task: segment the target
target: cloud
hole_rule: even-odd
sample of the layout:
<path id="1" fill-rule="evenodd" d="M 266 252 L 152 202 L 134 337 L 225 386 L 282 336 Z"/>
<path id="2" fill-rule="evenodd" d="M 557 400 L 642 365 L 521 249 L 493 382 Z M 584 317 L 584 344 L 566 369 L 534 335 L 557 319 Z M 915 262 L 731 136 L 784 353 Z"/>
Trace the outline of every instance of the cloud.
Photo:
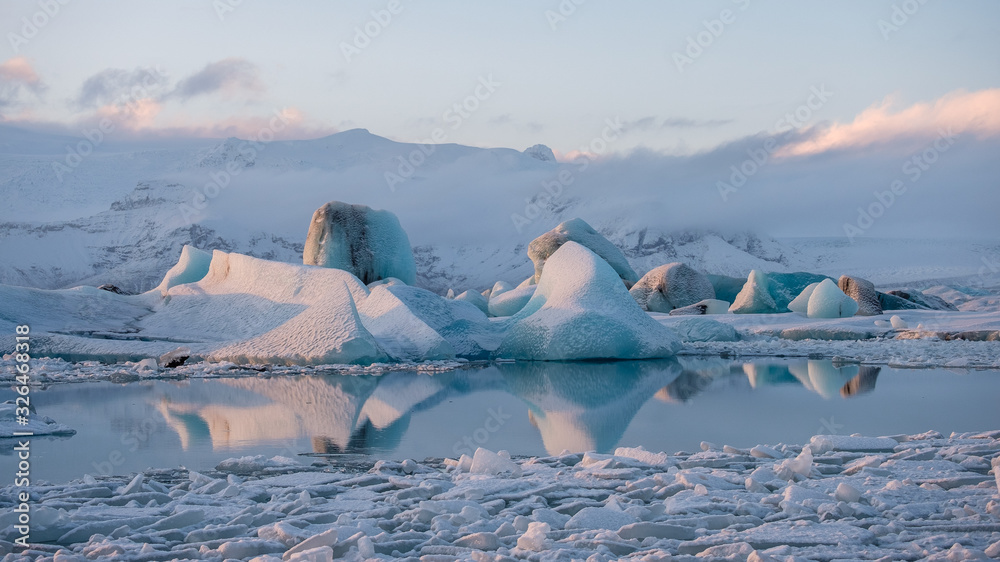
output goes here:
<path id="1" fill-rule="evenodd" d="M 91 109 L 118 103 L 126 103 L 130 100 L 135 100 L 155 97 L 165 88 L 167 79 L 164 73 L 158 70 L 150 68 L 137 68 L 131 71 L 122 69 L 109 68 L 89 77 L 82 85 L 79 93 L 74 101 L 75 105 L 81 109 Z"/>
<path id="2" fill-rule="evenodd" d="M 890 97 L 862 112 L 851 123 L 834 123 L 824 128 L 816 129 L 809 138 L 786 147 L 779 152 L 779 156 L 799 156 L 815 154 L 833 150 L 847 150 L 894 142 L 904 144 L 906 139 L 923 144 L 927 139 L 938 137 L 944 132 L 951 134 L 972 134 L 981 139 L 1000 135 L 1000 89 L 988 89 L 974 92 L 959 90 L 948 94 L 930 103 L 919 103 L 896 110 L 894 97 Z"/>
<path id="3" fill-rule="evenodd" d="M 643 132 L 654 131 L 673 128 L 708 128 L 720 126 L 734 121 L 730 119 L 699 120 L 680 117 L 667 118 L 661 119 L 655 116 L 647 116 L 631 121 L 625 121 L 622 128 L 626 132 Z"/>
<path id="4" fill-rule="evenodd" d="M 179 83 L 171 95 L 184 99 L 219 92 L 230 95 L 242 92 L 258 93 L 266 89 L 259 77 L 259 70 L 257 66 L 243 58 L 227 58 L 207 65 L 204 69 L 190 76 Z"/>
<path id="5" fill-rule="evenodd" d="M 698 120 L 683 118 L 667 118 L 662 121 L 661 128 L 708 128 L 722 126 L 733 122 L 733 119 L 720 119 Z"/>
<path id="6" fill-rule="evenodd" d="M 188 138 L 219 138 L 234 137 L 246 140 L 293 140 L 319 138 L 339 132 L 339 128 L 318 124 L 296 107 L 288 107 L 262 115 L 238 116 L 215 120 L 209 123 L 204 123 L 185 121 L 175 121 L 162 117 L 156 128 L 146 133 L 161 137 Z"/>
<path id="7" fill-rule="evenodd" d="M 9 59 L 0 64 L 0 109 L 7 109 L 21 106 L 24 102 L 25 93 L 37 97 L 44 92 L 46 87 L 28 60 L 23 55 Z"/>
<path id="8" fill-rule="evenodd" d="M 495 125 L 502 125 L 509 124 L 513 122 L 513 118 L 510 113 L 505 113 L 489 119 L 489 123 Z"/>

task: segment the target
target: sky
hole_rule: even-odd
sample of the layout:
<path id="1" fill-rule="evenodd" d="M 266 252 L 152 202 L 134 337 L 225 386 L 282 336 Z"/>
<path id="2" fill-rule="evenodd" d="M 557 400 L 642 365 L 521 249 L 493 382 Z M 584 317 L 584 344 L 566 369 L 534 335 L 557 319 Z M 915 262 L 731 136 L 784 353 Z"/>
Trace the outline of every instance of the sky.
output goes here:
<path id="1" fill-rule="evenodd" d="M 799 130 L 814 131 L 808 143 L 786 149 L 789 154 L 812 154 L 923 135 L 931 140 L 945 124 L 987 139 L 1000 132 L 1000 34 L 1000 3 L 978 0 L 950 4 L 939 0 L 808 2 L 763 2 L 758 0 L 601 2 L 596 0 L 509 1 L 500 3 L 412 2 L 407 0 L 266 2 L 259 0 L 109 1 L 35 0 L 0 4 L 0 120 L 27 128 L 64 129 L 73 134 L 106 116 L 125 118 L 131 130 L 146 136 L 248 137 L 277 111 L 294 116 L 294 124 L 281 133 L 287 138 L 313 138 L 356 127 L 398 141 L 423 141 L 440 128 L 445 141 L 475 146 L 523 148 L 543 142 L 565 158 L 580 152 L 628 153 L 637 149 L 688 156 L 756 135 Z M 610 123 L 616 124 L 613 143 L 595 143 Z"/>

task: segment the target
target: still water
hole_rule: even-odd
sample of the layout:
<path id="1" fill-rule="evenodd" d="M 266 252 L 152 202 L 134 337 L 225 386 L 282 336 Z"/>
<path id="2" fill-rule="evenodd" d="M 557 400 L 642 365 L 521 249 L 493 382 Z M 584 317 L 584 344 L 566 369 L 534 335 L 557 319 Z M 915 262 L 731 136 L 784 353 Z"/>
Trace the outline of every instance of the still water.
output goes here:
<path id="1" fill-rule="evenodd" d="M 148 381 L 123 384 L 104 382 L 55 385 L 31 394 L 37 411 L 77 430 L 73 437 L 35 437 L 32 442 L 32 480 L 64 481 L 88 474 L 125 474 L 150 468 L 184 466 L 196 470 L 211 469 L 223 459 L 248 455 L 331 454 L 342 460 L 455 457 L 481 446 L 518 455 L 557 454 L 565 450 L 611 452 L 618 446 L 642 446 L 651 451 L 695 451 L 702 440 L 745 448 L 760 443 L 805 443 L 813 434 L 887 434 L 1000 429 L 1000 371 L 903 370 L 853 365 L 836 365 L 828 360 L 763 360 L 747 362 L 713 358 L 647 361 L 566 363 L 505 363 L 474 369 L 432 374 L 396 372 L 380 376 L 327 375 Z M 13 464 L 11 440 L 0 440 L 0 464 Z M 0 401 L 14 398 L 13 391 L 3 389 Z"/>

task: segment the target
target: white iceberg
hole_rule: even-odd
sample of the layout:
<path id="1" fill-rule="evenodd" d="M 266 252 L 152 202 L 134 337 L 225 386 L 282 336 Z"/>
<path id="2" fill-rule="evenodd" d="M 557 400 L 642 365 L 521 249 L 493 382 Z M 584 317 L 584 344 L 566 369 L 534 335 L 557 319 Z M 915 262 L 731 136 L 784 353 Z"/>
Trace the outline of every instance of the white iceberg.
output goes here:
<path id="1" fill-rule="evenodd" d="M 239 254 L 214 251 L 208 275 L 198 282 L 173 287 L 155 313 L 143 319 L 140 324 L 144 335 L 176 338 L 201 344 L 189 344 L 193 352 L 213 361 L 231 361 L 237 363 L 309 364 L 351 363 L 370 363 L 387 360 L 386 354 L 361 322 L 354 302 L 366 300 L 368 290 L 355 276 L 341 270 L 311 267 L 268 261 Z"/>
<path id="2" fill-rule="evenodd" d="M 505 317 L 512 316 L 524 308 L 534 294 L 538 285 L 529 285 L 501 292 L 499 295 L 495 294 L 489 299 L 488 309 L 490 316 L 499 317 Z"/>
<path id="3" fill-rule="evenodd" d="M 536 283 L 540 282 L 543 270 L 547 260 L 564 244 L 571 241 L 583 245 L 608 263 L 623 281 L 627 287 L 631 287 L 639 280 L 638 276 L 629 264 L 621 250 L 594 229 L 586 222 L 579 218 L 575 218 L 560 224 L 550 231 L 538 237 L 529 244 L 528 254 L 535 266 L 535 273 L 534 278 Z"/>
<path id="4" fill-rule="evenodd" d="M 464 291 L 455 297 L 455 301 L 463 301 L 471 303 L 479 309 L 485 314 L 489 314 L 488 307 L 488 300 L 484 295 L 475 291 Z"/>
<path id="5" fill-rule="evenodd" d="M 843 318 L 854 316 L 858 309 L 858 302 L 845 294 L 831 279 L 826 279 L 815 286 L 808 297 L 807 316 L 811 318 Z"/>
<path id="6" fill-rule="evenodd" d="M 621 282 L 620 277 L 609 264 L 587 248 L 574 242 L 566 242 L 547 261 L 545 270 L 530 301 L 521 311 L 511 318 L 499 350 L 499 356 L 503 358 L 531 360 L 569 360 L 602 358 L 635 359 L 672 356 L 682 347 L 674 333 L 651 318 L 640 308 Z"/>

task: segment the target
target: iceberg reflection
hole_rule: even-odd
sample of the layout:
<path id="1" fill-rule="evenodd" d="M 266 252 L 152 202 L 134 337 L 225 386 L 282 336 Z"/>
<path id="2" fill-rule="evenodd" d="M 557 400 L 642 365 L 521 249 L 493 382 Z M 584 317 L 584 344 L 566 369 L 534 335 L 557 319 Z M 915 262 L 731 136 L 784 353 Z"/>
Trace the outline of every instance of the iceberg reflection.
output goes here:
<path id="1" fill-rule="evenodd" d="M 525 414 L 533 429 L 524 424 L 524 431 L 536 432 L 546 453 L 612 451 L 643 406 L 653 397 L 671 407 L 696 400 L 701 393 L 718 391 L 757 392 L 773 386 L 798 386 L 826 399 L 855 397 L 873 391 L 881 368 L 821 360 L 765 361 L 742 363 L 727 359 L 685 357 L 640 361 L 501 363 L 478 370 L 438 373 L 394 372 L 380 376 L 316 375 L 264 378 L 244 378 L 157 384 L 152 403 L 178 437 L 183 450 L 201 446 L 221 451 L 246 448 L 258 443 L 287 443 L 306 438 L 314 454 L 389 454 L 411 439 L 426 447 L 429 456 L 452 453 L 442 445 L 449 437 L 423 431 L 409 435 L 414 414 L 437 409 L 444 402 L 458 402 L 467 412 L 486 407 L 472 394 L 499 390 L 515 404 L 525 404 Z M 463 431 L 437 419 L 450 430 Z"/>

